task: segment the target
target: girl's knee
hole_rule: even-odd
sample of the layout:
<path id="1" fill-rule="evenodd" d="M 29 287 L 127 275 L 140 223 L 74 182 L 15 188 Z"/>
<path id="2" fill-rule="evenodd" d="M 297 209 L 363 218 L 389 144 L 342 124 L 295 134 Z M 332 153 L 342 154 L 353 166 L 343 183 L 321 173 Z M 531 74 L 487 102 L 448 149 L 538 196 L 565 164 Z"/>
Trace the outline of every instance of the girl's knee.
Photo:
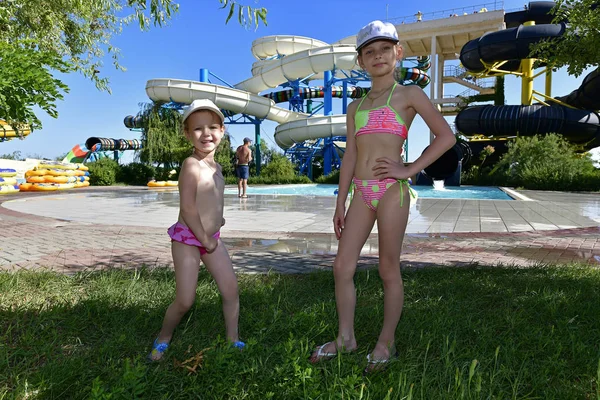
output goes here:
<path id="1" fill-rule="evenodd" d="M 384 283 L 389 282 L 387 283 L 401 282 L 401 277 L 400 264 L 399 260 L 380 258 L 378 271 L 381 279 Z"/>
<path id="2" fill-rule="evenodd" d="M 183 314 L 187 312 L 193 305 L 195 301 L 195 294 L 193 295 L 181 296 L 177 296 L 173 304 L 176 306 L 178 311 Z"/>
<path id="3" fill-rule="evenodd" d="M 346 262 L 340 258 L 336 257 L 333 266 L 333 271 L 335 280 L 338 281 L 352 280 L 354 276 L 355 268 L 348 262 Z"/>

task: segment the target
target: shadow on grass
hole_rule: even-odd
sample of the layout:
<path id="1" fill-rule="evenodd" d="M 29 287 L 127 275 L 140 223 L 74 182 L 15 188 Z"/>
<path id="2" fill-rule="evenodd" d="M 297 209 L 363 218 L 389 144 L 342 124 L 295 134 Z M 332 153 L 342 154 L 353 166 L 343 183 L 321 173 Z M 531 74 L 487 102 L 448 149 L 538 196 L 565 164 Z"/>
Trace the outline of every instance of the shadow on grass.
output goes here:
<path id="1" fill-rule="evenodd" d="M 600 307 L 600 269 L 576 266 L 522 269 L 514 268 L 435 268 L 404 272 L 406 297 L 404 314 L 397 332 L 398 359 L 385 372 L 364 378 L 361 373 L 366 363 L 365 356 L 375 344 L 383 317 L 383 290 L 375 270 L 359 272 L 355 278 L 357 294 L 356 327 L 359 352 L 313 366 L 306 360 L 313 346 L 335 338 L 337 320 L 333 295 L 334 285 L 331 273 L 240 276 L 241 315 L 239 332 L 249 345 L 243 353 L 229 348 L 220 337 L 224 332 L 218 292 L 209 275 L 201 272 L 195 305 L 179 326 L 163 363 L 147 364 L 143 361 L 161 324 L 163 314 L 174 293 L 173 273 L 166 269 L 135 271 L 113 270 L 73 276 L 27 272 L 0 275 L 0 335 L 0 396 L 55 398 L 104 398 L 108 393 L 117 398 L 334 398 L 400 398 L 411 395 L 415 398 L 582 398 L 596 396 L 598 389 L 600 326 L 598 314 Z M 195 374 L 176 364 L 206 349 L 201 363 Z"/>

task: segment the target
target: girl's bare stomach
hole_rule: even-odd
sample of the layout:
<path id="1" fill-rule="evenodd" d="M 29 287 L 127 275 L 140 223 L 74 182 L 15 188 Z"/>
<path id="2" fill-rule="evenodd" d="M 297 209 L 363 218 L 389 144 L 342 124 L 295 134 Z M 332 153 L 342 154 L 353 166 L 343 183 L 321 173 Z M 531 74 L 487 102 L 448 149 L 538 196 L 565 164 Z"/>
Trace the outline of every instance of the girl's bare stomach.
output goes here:
<path id="1" fill-rule="evenodd" d="M 363 141 L 357 141 L 357 159 L 354 174 L 357 179 L 378 179 L 381 177 L 376 177 L 373 169 L 378 163 L 376 160 L 380 158 L 388 158 L 395 162 L 404 162 L 401 153 L 404 140 L 397 137 L 389 138 L 378 138 L 369 142 Z M 377 135 L 369 135 L 373 140 Z M 386 139 L 396 139 L 394 140 L 384 140 Z M 385 136 L 393 136 L 389 134 Z"/>

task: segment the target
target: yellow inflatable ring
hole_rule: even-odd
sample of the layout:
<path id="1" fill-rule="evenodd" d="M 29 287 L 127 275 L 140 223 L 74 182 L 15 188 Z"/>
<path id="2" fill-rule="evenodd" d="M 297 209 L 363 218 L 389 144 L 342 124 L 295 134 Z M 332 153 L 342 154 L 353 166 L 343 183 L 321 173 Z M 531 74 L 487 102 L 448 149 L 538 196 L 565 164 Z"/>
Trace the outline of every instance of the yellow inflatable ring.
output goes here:
<path id="1" fill-rule="evenodd" d="M 166 181 L 165 184 L 165 186 L 173 187 L 178 186 L 178 181 Z"/>
<path id="2" fill-rule="evenodd" d="M 54 162 L 41 161 L 39 165 L 41 167 L 49 169 L 58 169 L 69 170 L 73 170 L 77 169 L 77 165 L 72 163 L 64 163 L 53 161 Z"/>
<path id="3" fill-rule="evenodd" d="M 7 186 L 9 185 L 13 186 L 17 185 L 17 179 L 13 177 L 0 177 L 0 186 Z"/>
<path id="4" fill-rule="evenodd" d="M 17 174 L 16 170 L 12 169 L 0 169 L 0 177 L 13 177 L 17 175 Z"/>
<path id="5" fill-rule="evenodd" d="M 34 176 L 39 176 L 48 175 L 48 171 L 50 170 L 44 169 L 38 169 L 34 170 L 29 170 L 25 172 L 25 177 Z"/>
<path id="6" fill-rule="evenodd" d="M 148 182 L 147 186 L 152 187 L 163 187 L 167 184 L 166 183 L 165 181 L 152 181 Z"/>
<path id="7" fill-rule="evenodd" d="M 17 185 L 1 185 L 0 188 L 0 194 L 4 194 L 13 193 L 19 192 L 19 186 Z"/>

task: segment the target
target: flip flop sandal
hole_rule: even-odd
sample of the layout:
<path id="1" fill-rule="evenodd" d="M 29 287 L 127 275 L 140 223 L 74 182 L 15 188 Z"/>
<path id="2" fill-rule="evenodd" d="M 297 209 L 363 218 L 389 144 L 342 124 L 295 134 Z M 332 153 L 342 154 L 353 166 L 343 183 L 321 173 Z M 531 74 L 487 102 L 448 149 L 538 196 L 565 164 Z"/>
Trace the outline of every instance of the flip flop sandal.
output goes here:
<path id="1" fill-rule="evenodd" d="M 329 360 L 337 356 L 338 355 L 337 351 L 334 353 L 324 352 L 323 349 L 332 342 L 328 342 L 320 346 L 315 349 L 316 353 L 316 355 L 312 356 L 312 353 L 308 360 L 312 363 L 316 363 L 316 362 Z"/>
<path id="2" fill-rule="evenodd" d="M 154 362 L 159 361 L 162 359 L 164 352 L 168 349 L 169 345 L 169 343 L 168 342 L 164 342 L 158 343 L 158 338 L 154 340 L 152 351 L 148 354 L 147 359 L 150 362 Z M 160 357 L 156 359 L 152 357 L 158 355 L 160 355 Z"/>
<path id="3" fill-rule="evenodd" d="M 367 360 L 368 362 L 367 366 L 363 372 L 363 375 L 367 375 L 376 372 L 382 372 L 386 370 L 389 365 L 389 363 L 398 357 L 397 351 L 388 358 L 386 359 L 372 359 L 371 352 L 367 356 Z"/>

